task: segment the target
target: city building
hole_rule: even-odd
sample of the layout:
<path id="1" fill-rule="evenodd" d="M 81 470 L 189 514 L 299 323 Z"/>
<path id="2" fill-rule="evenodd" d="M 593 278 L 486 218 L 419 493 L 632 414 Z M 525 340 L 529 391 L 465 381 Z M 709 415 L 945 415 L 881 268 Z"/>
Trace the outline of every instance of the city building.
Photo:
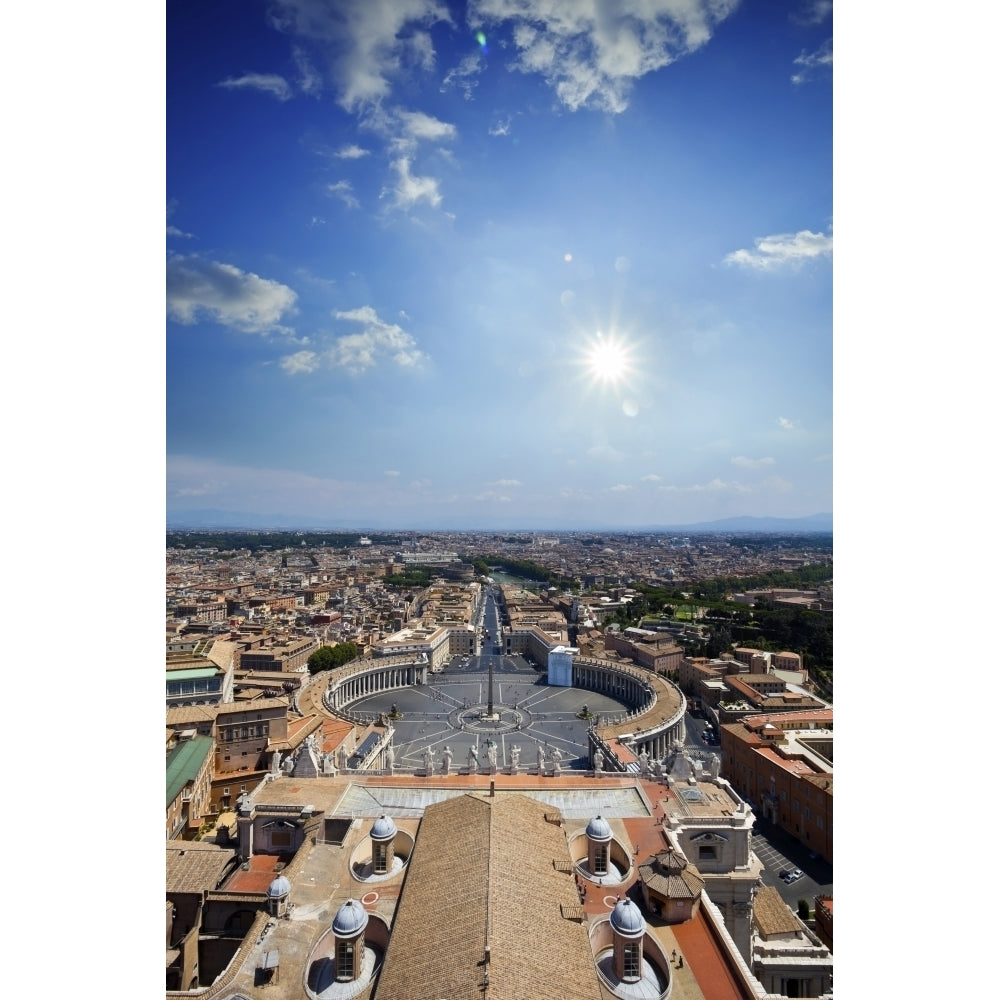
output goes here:
<path id="1" fill-rule="evenodd" d="M 208 653 L 179 651 L 166 653 L 166 707 L 216 704 L 232 700 L 234 677 L 231 650 L 224 650 L 228 655 L 223 657 L 223 662 L 219 662 L 219 651 L 215 651 L 215 645 L 222 647 L 229 644 L 214 643 Z"/>
<path id="2" fill-rule="evenodd" d="M 759 819 L 776 824 L 827 861 L 833 861 L 833 709 L 827 708 L 798 712 L 786 712 L 746 716 L 738 722 L 721 725 L 720 732 L 723 771 L 737 792 L 748 801 Z"/>
<path id="3" fill-rule="evenodd" d="M 311 1000 L 348 996 L 377 1000 L 502 996 L 514 1000 L 543 997 L 697 1000 L 776 1000 L 750 972 L 753 906 L 760 865 L 749 850 L 752 815 L 725 782 L 679 752 L 661 776 L 608 776 L 600 780 L 606 815 L 593 814 L 594 780 L 573 773 L 542 778 L 512 774 L 426 777 L 332 773 L 327 776 L 274 775 L 239 801 L 237 847 L 199 861 L 199 877 L 188 880 L 189 898 L 178 895 L 180 857 L 171 859 L 168 937 L 168 997 L 253 996 L 264 983 L 272 1000 L 306 995 Z M 778 949 L 774 926 L 764 923 L 772 954 Z"/>
<path id="4" fill-rule="evenodd" d="M 833 964 L 831 951 L 823 943 L 784 902 L 774 887 L 765 886 L 761 888 L 755 901 L 751 968 L 755 977 L 769 993 L 791 998 L 800 997 L 819 997 L 832 991 Z"/>
<path id="5" fill-rule="evenodd" d="M 214 772 L 213 755 L 214 741 L 209 737 L 196 735 L 192 730 L 182 734 L 166 757 L 166 840 L 180 838 L 189 839 L 194 837 L 206 816 L 211 810 L 211 785 Z"/>

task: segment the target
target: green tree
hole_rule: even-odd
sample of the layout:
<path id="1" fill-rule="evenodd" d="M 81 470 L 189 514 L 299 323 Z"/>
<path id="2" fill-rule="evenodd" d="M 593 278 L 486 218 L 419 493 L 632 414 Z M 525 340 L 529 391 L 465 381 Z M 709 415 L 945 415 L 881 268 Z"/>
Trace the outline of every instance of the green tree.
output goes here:
<path id="1" fill-rule="evenodd" d="M 359 652 L 356 644 L 352 642 L 346 642 L 332 646 L 326 645 L 322 646 L 311 654 L 307 662 L 310 675 L 338 667 L 356 658 Z"/>

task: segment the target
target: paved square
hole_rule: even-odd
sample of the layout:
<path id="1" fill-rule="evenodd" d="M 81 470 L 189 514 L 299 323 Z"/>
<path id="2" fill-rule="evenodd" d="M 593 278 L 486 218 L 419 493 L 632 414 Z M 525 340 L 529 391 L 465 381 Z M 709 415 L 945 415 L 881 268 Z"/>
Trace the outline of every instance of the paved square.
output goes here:
<path id="1" fill-rule="evenodd" d="M 577 688 L 551 686 L 544 682 L 545 672 L 534 668 L 519 656 L 485 654 L 471 657 L 456 657 L 441 671 L 431 675 L 429 684 L 370 695 L 351 704 L 352 712 L 373 716 L 396 707 L 403 717 L 393 721 L 396 765 L 421 768 L 425 749 L 430 746 L 438 763 L 446 745 L 452 750 L 454 768 L 467 766 L 470 748 L 482 762 L 491 744 L 497 748 L 498 767 L 509 765 L 511 748 L 519 746 L 521 766 L 534 765 L 540 745 L 548 758 L 556 747 L 563 754 L 562 767 L 572 769 L 589 769 L 587 731 L 597 718 L 582 719 L 577 716 L 585 705 L 595 716 L 620 715 L 630 708 L 608 695 Z M 489 701 L 489 661 L 493 661 L 493 695 L 494 719 L 485 718 Z"/>

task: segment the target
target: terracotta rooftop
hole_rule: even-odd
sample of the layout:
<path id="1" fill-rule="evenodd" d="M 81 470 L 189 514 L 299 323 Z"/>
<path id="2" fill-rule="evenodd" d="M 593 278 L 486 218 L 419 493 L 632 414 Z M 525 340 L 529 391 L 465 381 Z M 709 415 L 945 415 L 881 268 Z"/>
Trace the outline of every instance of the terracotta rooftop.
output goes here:
<path id="1" fill-rule="evenodd" d="M 431 996 L 472 997 L 479 995 L 488 975 L 489 995 L 506 1000 L 533 1000 L 540 996 L 557 996 L 565 1000 L 600 1000 L 602 995 L 585 928 L 575 920 L 564 917 L 561 906 L 573 914 L 580 905 L 572 876 L 557 870 L 552 861 L 570 861 L 562 828 L 544 818 L 549 807 L 522 796 L 487 797 L 471 794 L 430 806 L 425 810 L 376 996 L 400 1000 L 425 1000 Z M 485 962 L 487 943 L 490 947 L 490 961 Z"/>
<path id="2" fill-rule="evenodd" d="M 219 847 L 213 843 L 168 841 L 166 845 L 166 892 L 197 893 L 216 889 L 227 868 L 235 862 L 236 850 Z"/>
<path id="3" fill-rule="evenodd" d="M 784 901 L 776 888 L 765 885 L 758 890 L 754 902 L 754 923 L 762 937 L 766 938 L 775 935 L 797 933 L 801 931 L 801 923 Z"/>

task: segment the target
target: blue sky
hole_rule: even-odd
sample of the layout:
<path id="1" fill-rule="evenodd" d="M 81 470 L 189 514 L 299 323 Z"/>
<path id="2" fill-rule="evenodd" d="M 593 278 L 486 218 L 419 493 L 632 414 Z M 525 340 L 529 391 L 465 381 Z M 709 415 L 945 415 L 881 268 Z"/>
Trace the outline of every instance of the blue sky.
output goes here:
<path id="1" fill-rule="evenodd" d="M 681 524 L 739 515 L 796 517 L 832 510 L 832 8 L 824 2 L 480 0 L 463 4 L 422 0 L 257 2 L 169 3 L 166 32 L 167 331 L 166 350 L 167 514 L 210 509 L 386 527 L 567 527 Z"/>

